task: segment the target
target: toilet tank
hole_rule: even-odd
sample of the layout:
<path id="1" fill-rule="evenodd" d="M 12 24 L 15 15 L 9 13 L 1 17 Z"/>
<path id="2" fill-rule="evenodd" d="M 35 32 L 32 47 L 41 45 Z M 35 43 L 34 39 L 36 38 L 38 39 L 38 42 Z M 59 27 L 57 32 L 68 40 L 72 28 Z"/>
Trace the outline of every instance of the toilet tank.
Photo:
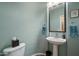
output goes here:
<path id="1" fill-rule="evenodd" d="M 19 46 L 6 48 L 3 50 L 3 52 L 5 55 L 6 56 L 23 56 L 25 51 L 25 43 L 20 43 Z"/>

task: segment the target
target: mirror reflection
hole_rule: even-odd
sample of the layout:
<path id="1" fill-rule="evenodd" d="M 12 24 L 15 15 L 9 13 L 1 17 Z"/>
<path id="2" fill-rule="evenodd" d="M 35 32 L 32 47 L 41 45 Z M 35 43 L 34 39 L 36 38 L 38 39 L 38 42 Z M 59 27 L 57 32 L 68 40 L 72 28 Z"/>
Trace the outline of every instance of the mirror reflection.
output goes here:
<path id="1" fill-rule="evenodd" d="M 65 19 L 66 21 L 65 14 L 65 3 L 56 3 L 58 4 L 51 3 L 52 5 L 53 6 L 49 7 L 49 31 L 51 32 L 55 31 L 53 32 L 65 32 Z"/>

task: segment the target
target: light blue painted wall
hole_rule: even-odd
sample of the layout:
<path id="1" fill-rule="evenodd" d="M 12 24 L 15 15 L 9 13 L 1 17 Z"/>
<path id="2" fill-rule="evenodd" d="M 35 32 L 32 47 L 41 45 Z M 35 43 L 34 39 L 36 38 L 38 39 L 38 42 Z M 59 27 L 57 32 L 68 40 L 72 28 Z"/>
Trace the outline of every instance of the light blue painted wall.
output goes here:
<path id="1" fill-rule="evenodd" d="M 69 16 L 68 16 L 68 41 L 67 42 L 69 43 L 67 45 L 68 45 L 68 49 L 67 49 L 67 52 L 69 56 L 79 56 L 79 37 L 78 38 L 75 38 L 74 39 L 69 36 L 69 32 L 71 32 L 69 31 L 69 27 L 71 25 L 71 22 L 74 22 L 77 26 L 78 27 L 78 32 L 79 32 L 79 16 L 75 18 L 70 18 L 70 11 L 75 9 L 79 9 L 79 2 L 71 2 L 71 3 L 68 3 L 68 14 L 69 14 Z M 79 34 L 79 33 L 78 34 Z"/>
<path id="2" fill-rule="evenodd" d="M 46 4 L 45 2 L 24 2 L 26 3 L 22 2 L 0 2 L 0 48 L 1 50 L 12 43 L 11 42 L 12 37 L 16 36 L 20 41 L 21 42 L 25 42 L 26 44 L 25 55 L 31 55 L 38 52 L 45 52 L 46 46 L 46 42 L 44 38 L 45 38 L 45 35 L 42 35 L 42 27 L 45 22 L 46 25 L 46 12 L 47 14 L 46 7 L 47 9 Z"/>

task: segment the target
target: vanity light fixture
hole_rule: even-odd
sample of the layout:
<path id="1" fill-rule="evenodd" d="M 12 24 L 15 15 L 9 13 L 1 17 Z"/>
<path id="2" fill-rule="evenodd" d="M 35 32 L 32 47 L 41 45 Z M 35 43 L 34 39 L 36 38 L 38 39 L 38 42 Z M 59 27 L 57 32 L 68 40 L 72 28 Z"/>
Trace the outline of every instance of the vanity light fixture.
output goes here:
<path id="1" fill-rule="evenodd" d="M 55 6 L 61 4 L 63 2 L 48 2 L 47 5 L 48 8 L 52 8 L 50 7 Z"/>

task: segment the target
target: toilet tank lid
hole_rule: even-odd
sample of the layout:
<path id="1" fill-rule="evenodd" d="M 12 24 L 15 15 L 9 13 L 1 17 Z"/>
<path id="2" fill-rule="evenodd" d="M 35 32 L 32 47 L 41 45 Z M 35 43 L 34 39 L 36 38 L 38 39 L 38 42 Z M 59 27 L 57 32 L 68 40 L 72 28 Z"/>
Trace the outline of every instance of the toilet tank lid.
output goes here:
<path id="1" fill-rule="evenodd" d="M 20 43 L 20 45 L 19 46 L 6 48 L 3 50 L 4 53 L 11 52 L 16 50 L 25 46 L 25 43 Z"/>

